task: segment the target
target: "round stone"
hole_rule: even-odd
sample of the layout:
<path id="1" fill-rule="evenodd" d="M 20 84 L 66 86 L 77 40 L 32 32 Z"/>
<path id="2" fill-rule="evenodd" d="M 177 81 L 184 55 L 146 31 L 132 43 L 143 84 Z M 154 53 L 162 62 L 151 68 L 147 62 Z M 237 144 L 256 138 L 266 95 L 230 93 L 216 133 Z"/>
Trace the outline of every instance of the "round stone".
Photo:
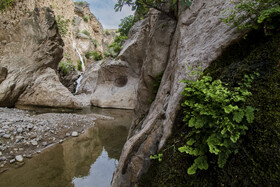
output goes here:
<path id="1" fill-rule="evenodd" d="M 74 131 L 73 131 L 71 135 L 73 136 L 71 137 L 77 137 L 78 136 L 78 132 Z"/>
<path id="2" fill-rule="evenodd" d="M 21 162 L 23 161 L 23 156 L 22 155 L 18 155 L 15 157 L 16 161 Z"/>

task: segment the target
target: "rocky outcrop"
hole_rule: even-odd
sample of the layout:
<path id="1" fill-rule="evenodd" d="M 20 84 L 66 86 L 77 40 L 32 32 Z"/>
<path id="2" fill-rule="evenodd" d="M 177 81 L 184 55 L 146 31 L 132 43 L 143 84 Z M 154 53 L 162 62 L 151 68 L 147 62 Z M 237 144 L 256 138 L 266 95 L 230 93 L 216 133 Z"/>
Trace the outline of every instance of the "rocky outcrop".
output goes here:
<path id="1" fill-rule="evenodd" d="M 15 22 L 10 16 L 13 16 L 21 13 L 21 9 L 15 6 L 14 12 L 6 15 L 0 13 L 1 27 L 0 37 L 2 45 L 0 47 L 1 54 L 0 60 L 1 66 L 6 68 L 9 72 L 5 80 L 0 85 L 0 106 L 6 106 L 10 107 L 13 106 L 19 97 L 25 90 L 28 85 L 35 79 L 35 73 L 47 67 L 56 69 L 58 63 L 62 57 L 63 48 L 63 42 L 58 32 L 53 11 L 48 8 L 36 8 L 31 12 L 27 14 Z"/>
<path id="2" fill-rule="evenodd" d="M 74 8 L 75 14 L 73 20 L 73 44 L 78 48 L 80 53 L 84 57 L 87 52 L 96 51 L 103 53 L 103 48 L 102 44 L 103 40 L 103 28 L 99 21 L 97 19 L 90 11 L 89 6 L 87 3 L 83 2 L 75 2 L 75 10 Z"/>
<path id="3" fill-rule="evenodd" d="M 214 60 L 218 57 L 227 46 L 242 36 L 243 34 L 228 26 L 221 21 L 221 12 L 231 6 L 229 1 L 205 1 L 200 0 L 192 2 L 194 4 L 188 9 L 183 7 L 179 7 L 178 21 L 175 33 L 172 39 L 172 43 L 170 47 L 170 53 L 167 57 L 167 63 L 157 95 L 147 115 L 141 123 L 135 125 L 131 131 L 131 136 L 125 144 L 119 163 L 118 167 L 114 174 L 112 182 L 112 186 L 134 186 L 143 174 L 148 169 L 150 162 L 149 156 L 155 154 L 164 144 L 170 133 L 178 111 L 180 107 L 181 95 L 184 86 L 180 81 L 184 79 L 191 79 L 187 72 L 189 71 L 187 67 L 189 66 L 193 67 L 200 66 L 204 69 Z M 173 36 L 166 32 L 165 39 Z M 141 94 L 139 98 L 141 101 Z"/>
<path id="4" fill-rule="evenodd" d="M 91 65 L 88 69 L 84 74 L 79 88 L 77 94 L 83 93 L 89 95 L 83 97 L 87 97 L 92 105 L 107 108 L 113 108 L 134 109 L 136 102 L 136 92 L 138 80 L 131 75 L 129 69 L 127 62 L 119 60 L 107 59 L 96 64 Z"/>
<path id="5" fill-rule="evenodd" d="M 87 94 L 90 99 L 92 105 L 102 107 L 108 107 L 130 109 L 135 109 L 137 102 L 137 89 L 139 94 L 138 105 L 138 109 L 143 108 L 144 103 L 146 104 L 145 109 L 146 111 L 152 102 L 149 101 L 155 97 L 153 92 L 151 91 L 157 76 L 164 71 L 169 53 L 169 47 L 171 43 L 171 37 L 174 31 L 176 25 L 175 21 L 162 14 L 157 11 L 152 11 L 149 17 L 135 24 L 131 30 L 129 35 L 129 39 L 124 43 L 123 48 L 119 55 L 116 59 L 107 59 L 98 63 L 98 64 L 88 67 L 88 70 L 84 73 L 81 85 L 78 90 L 78 94 Z M 165 33 L 170 33 L 169 37 L 166 37 Z M 142 85 L 138 88 L 139 83 Z"/>
<path id="6" fill-rule="evenodd" d="M 19 98 L 16 104 L 17 105 L 25 105 L 54 107 L 73 108 L 80 108 L 82 107 L 80 103 L 59 80 L 59 79 L 54 70 L 50 68 L 45 69 L 45 70 L 38 72 L 37 78 L 27 87 L 25 91 Z"/>

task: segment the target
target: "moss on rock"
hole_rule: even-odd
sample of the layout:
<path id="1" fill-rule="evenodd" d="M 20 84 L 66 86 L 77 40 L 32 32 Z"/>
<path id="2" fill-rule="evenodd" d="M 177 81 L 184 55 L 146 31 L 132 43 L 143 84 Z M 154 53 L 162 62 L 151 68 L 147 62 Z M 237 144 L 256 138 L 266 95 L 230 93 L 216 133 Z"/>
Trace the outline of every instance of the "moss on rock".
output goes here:
<path id="1" fill-rule="evenodd" d="M 239 151 L 236 155 L 231 155 L 224 168 L 218 168 L 212 155 L 209 155 L 209 169 L 205 171 L 199 171 L 194 175 L 187 175 L 187 169 L 192 163 L 194 158 L 189 155 L 178 152 L 178 147 L 185 144 L 184 136 L 188 131 L 188 127 L 182 123 L 182 112 L 178 115 L 176 124 L 174 126 L 173 133 L 167 142 L 166 146 L 160 151 L 164 154 L 162 163 L 153 160 L 149 171 L 142 178 L 140 182 L 140 186 L 251 186 L 255 185 L 262 186 L 275 186 L 280 183 L 280 33 L 266 38 L 262 33 L 254 31 L 248 35 L 248 38 L 232 45 L 223 53 L 221 57 L 214 61 L 209 68 L 206 69 L 204 73 L 209 75 L 216 79 L 220 79 L 224 82 L 228 83 L 230 87 L 236 86 L 241 80 L 245 74 L 250 74 L 254 72 L 260 73 L 259 77 L 255 79 L 251 88 L 252 96 L 246 100 L 246 105 L 251 105 L 259 110 L 255 113 L 255 120 L 249 127 L 246 136 L 243 137 Z"/>

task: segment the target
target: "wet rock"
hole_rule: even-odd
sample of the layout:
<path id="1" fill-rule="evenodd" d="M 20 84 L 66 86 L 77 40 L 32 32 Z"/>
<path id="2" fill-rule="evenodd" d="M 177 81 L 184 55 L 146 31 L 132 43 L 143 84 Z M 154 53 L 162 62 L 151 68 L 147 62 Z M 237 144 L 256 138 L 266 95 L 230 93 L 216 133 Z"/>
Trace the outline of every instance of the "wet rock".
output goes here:
<path id="1" fill-rule="evenodd" d="M 73 131 L 71 135 L 73 137 L 77 137 L 78 136 L 78 132 L 74 131 Z"/>
<path id="2" fill-rule="evenodd" d="M 18 155 L 15 157 L 16 161 L 21 162 L 23 161 L 23 156 L 22 155 Z"/>

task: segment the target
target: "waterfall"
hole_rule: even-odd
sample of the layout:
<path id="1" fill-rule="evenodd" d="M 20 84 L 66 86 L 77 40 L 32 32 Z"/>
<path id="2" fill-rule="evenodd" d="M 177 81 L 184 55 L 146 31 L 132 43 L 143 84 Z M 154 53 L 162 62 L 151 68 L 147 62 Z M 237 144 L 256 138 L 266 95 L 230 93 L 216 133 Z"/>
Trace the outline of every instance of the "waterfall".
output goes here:
<path id="1" fill-rule="evenodd" d="M 77 80 L 76 82 L 77 84 L 76 85 L 74 94 L 76 94 L 80 85 L 81 80 L 83 76 L 82 73 Z"/>
<path id="2" fill-rule="evenodd" d="M 73 42 L 73 47 L 78 54 L 79 57 L 81 62 L 82 68 L 82 72 L 86 71 L 85 70 L 85 67 L 83 59 L 77 48 L 75 44 Z M 81 80 L 83 77 L 82 73 L 77 80 L 76 83 L 77 83 L 75 89 L 75 93 L 73 94 L 76 94 L 80 85 Z"/>

